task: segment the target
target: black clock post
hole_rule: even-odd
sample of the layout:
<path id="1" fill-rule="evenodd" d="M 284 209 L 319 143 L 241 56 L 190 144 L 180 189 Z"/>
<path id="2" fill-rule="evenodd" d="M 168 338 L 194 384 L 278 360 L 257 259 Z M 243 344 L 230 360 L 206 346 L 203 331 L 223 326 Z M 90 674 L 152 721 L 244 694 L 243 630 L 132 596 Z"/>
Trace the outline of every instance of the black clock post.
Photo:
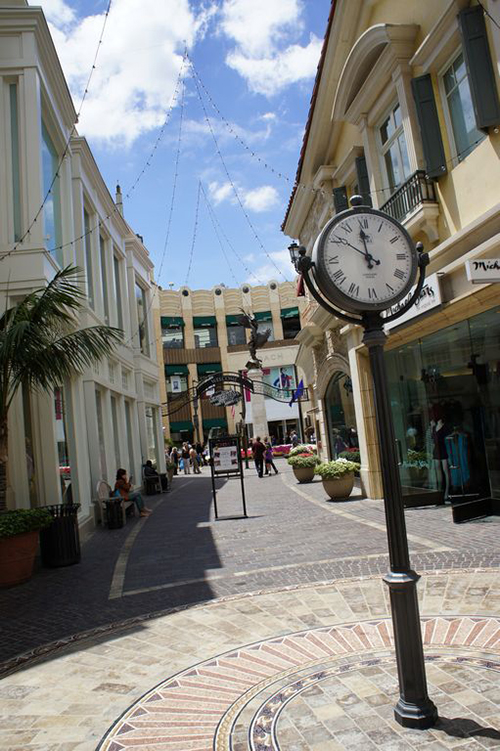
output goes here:
<path id="1" fill-rule="evenodd" d="M 303 277 L 309 291 L 315 300 L 334 316 L 350 323 L 361 325 L 364 329 L 363 341 L 369 352 L 375 400 L 377 432 L 380 450 L 390 568 L 384 579 L 389 587 L 400 693 L 400 697 L 395 708 L 395 719 L 404 727 L 425 729 L 435 725 L 438 716 L 436 707 L 428 696 L 416 585 L 420 577 L 411 567 L 410 562 L 401 485 L 398 468 L 395 436 L 390 404 L 384 349 L 387 338 L 383 328 L 384 324 L 401 316 L 414 305 L 419 296 L 423 286 L 428 255 L 422 252 L 422 244 L 417 244 L 419 277 L 415 290 L 395 313 L 382 316 L 382 311 L 360 310 L 358 316 L 351 316 L 343 310 L 333 307 L 318 290 L 315 283 L 317 271 L 313 260 L 307 256 L 305 248 L 295 248 L 298 254 L 296 269 Z M 356 196 L 351 201 L 354 208 L 343 213 L 345 216 L 366 210 L 361 207 L 363 199 Z M 350 310 L 357 312 L 353 305 Z"/>

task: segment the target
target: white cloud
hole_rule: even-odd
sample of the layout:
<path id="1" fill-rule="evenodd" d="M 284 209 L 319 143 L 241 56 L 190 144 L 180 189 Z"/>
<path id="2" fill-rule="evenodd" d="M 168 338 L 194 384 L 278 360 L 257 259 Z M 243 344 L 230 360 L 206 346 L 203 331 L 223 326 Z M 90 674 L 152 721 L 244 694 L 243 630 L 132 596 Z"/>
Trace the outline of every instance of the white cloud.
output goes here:
<path id="1" fill-rule="evenodd" d="M 279 195 L 277 190 L 272 186 L 266 185 L 253 189 L 247 190 L 238 185 L 235 185 L 237 191 L 243 205 L 247 209 L 256 213 L 261 213 L 273 209 L 279 202 Z M 208 187 L 211 200 L 217 205 L 227 200 L 235 206 L 238 202 L 230 182 L 228 181 L 221 183 L 217 181 L 211 181 Z"/>
<path id="2" fill-rule="evenodd" d="M 207 21 L 214 11 L 214 5 L 199 6 L 197 15 L 192 11 L 188 0 L 163 0 L 159 3 L 155 0 L 113 0 L 103 40 L 78 128 L 81 134 L 114 142 L 118 145 L 129 145 L 142 133 L 159 126 L 163 121 L 171 99 L 181 62 L 184 43 L 190 48 L 196 39 L 205 32 Z M 88 16 L 77 20 L 73 11 L 63 0 L 41 0 L 41 4 L 46 12 L 59 56 L 77 107 L 80 102 L 91 68 L 104 21 L 104 14 Z"/>
<path id="3" fill-rule="evenodd" d="M 267 185 L 245 192 L 242 200 L 245 207 L 255 212 L 262 212 L 267 211 L 275 207 L 279 201 L 279 195 L 277 191 L 274 187 Z"/>
<path id="4" fill-rule="evenodd" d="M 261 264 L 255 268 L 255 272 L 260 280 L 267 283 L 271 280 L 283 281 L 283 278 L 276 267 L 281 271 L 287 280 L 291 280 L 295 278 L 296 274 L 291 264 L 289 251 L 287 249 L 269 253 L 272 262 L 264 255 L 259 256 Z M 248 283 L 255 284 L 255 278 L 250 276 L 245 281 Z"/>
<path id="5" fill-rule="evenodd" d="M 221 15 L 221 28 L 223 33 L 236 44 L 226 57 L 226 62 L 244 78 L 252 91 L 268 96 L 272 96 L 290 84 L 311 78 L 315 73 L 322 43 L 315 35 L 311 35 L 308 44 L 301 46 L 297 41 L 303 31 L 303 0 L 254 0 L 250 3 L 246 0 L 224 0 Z"/>

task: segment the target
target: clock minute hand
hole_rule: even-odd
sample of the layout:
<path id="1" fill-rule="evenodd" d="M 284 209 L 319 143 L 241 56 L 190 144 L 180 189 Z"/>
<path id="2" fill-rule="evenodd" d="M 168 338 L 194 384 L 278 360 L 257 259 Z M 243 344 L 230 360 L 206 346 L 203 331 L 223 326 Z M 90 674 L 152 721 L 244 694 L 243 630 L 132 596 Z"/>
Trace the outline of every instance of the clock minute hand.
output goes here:
<path id="1" fill-rule="evenodd" d="M 363 243 L 364 247 L 364 253 L 368 264 L 368 268 L 372 268 L 374 263 L 376 265 L 380 265 L 380 260 L 374 258 L 368 251 L 366 240 L 367 236 L 361 227 L 360 233 L 360 237 Z"/>
<path id="2" fill-rule="evenodd" d="M 366 258 L 367 253 L 348 242 L 345 238 L 335 236 L 335 237 L 340 243 L 349 247 L 353 249 L 357 252 L 361 254 Z"/>

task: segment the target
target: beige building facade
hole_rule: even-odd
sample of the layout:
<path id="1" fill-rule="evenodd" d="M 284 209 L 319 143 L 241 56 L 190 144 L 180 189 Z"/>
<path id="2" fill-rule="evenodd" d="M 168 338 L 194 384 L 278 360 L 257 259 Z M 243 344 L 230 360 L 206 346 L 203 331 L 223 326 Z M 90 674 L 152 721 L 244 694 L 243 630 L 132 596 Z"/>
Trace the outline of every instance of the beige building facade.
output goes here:
<path id="1" fill-rule="evenodd" d="M 158 368 L 152 311 L 153 265 L 142 241 L 124 220 L 121 194 L 111 197 L 85 139 L 73 129 L 76 114 L 43 12 L 21 0 L 0 0 L 0 257 L 0 303 L 3 309 L 34 289 L 43 288 L 59 269 L 72 264 L 83 270 L 81 281 L 86 296 L 77 327 L 105 324 L 123 328 L 124 339 L 108 360 L 60 385 L 53 394 L 18 392 L 9 414 L 8 507 L 18 508 L 59 503 L 70 496 L 81 505 L 79 520 L 82 527 L 92 529 L 97 482 L 102 479 L 113 485 L 118 467 L 125 467 L 141 483 L 141 465 L 150 457 L 164 471 Z"/>
<path id="2" fill-rule="evenodd" d="M 499 86 L 500 32 L 489 16 L 498 17 L 497 3 L 487 0 L 482 4 L 461 0 L 409 3 L 387 0 L 339 0 L 332 4 L 297 173 L 297 180 L 282 227 L 287 235 L 306 247 L 309 254 L 322 227 L 336 213 L 348 207 L 348 198 L 356 193 L 403 224 L 415 242 L 420 241 L 430 256 L 427 283 L 417 307 L 388 330 L 387 362 L 391 400 L 405 497 L 436 503 L 452 497 L 500 497 L 500 299 L 498 286 L 500 259 L 500 119 Z M 344 325 L 310 300 L 304 312 L 297 363 L 303 369 L 311 388 L 320 436 L 326 455 L 335 456 L 355 427 L 361 456 L 363 482 L 368 496 L 380 499 L 382 491 L 370 369 L 359 327 Z"/>
<path id="3" fill-rule="evenodd" d="M 196 406 L 186 396 L 201 380 L 213 374 L 245 372 L 249 356 L 247 345 L 249 331 L 240 324 L 241 311 L 252 312 L 258 320 L 259 329 L 271 331 L 269 341 L 257 354 L 262 359 L 263 381 L 291 392 L 295 388 L 303 374 L 296 371 L 296 359 L 299 346 L 296 339 L 302 325 L 302 314 L 305 304 L 304 298 L 297 298 L 295 283 L 270 281 L 267 285 L 251 286 L 245 283 L 239 288 L 228 288 L 220 284 L 209 290 L 195 290 L 185 287 L 175 290 L 159 290 L 155 310 L 159 361 L 163 360 L 165 377 L 161 383 L 161 400 L 164 406 L 163 428 L 166 439 L 178 444 L 184 440 L 205 442 L 212 429 L 222 429 L 234 433 L 242 419 L 242 401 L 233 408 L 213 405 L 208 398 L 201 398 Z M 266 398 L 265 403 L 269 434 L 280 443 L 292 429 L 301 430 L 299 406 Z M 245 418 L 248 434 L 252 437 L 252 396 L 247 392 L 244 396 Z"/>

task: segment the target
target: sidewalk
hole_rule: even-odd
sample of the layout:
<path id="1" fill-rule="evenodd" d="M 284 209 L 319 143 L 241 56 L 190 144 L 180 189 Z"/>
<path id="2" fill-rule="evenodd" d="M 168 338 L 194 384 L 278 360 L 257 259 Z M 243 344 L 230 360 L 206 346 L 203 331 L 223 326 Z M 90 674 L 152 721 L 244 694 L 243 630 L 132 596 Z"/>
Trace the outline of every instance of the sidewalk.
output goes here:
<path id="1" fill-rule="evenodd" d="M 424 629 L 432 695 L 446 721 L 436 730 L 410 735 L 391 720 L 395 685 L 386 589 L 379 575 L 387 570 L 386 539 L 382 504 L 359 499 L 346 503 L 328 503 L 319 482 L 298 486 L 290 472 L 260 480 L 250 472 L 246 481 L 249 519 L 214 522 L 211 510 L 210 481 L 207 470 L 201 477 L 175 478 L 175 491 L 155 499 L 152 517 L 134 520 L 118 531 L 99 530 L 84 547 L 82 564 L 66 569 L 41 571 L 28 585 L 0 593 L 3 650 L 5 670 L 16 670 L 1 682 L 0 748 L 12 751 L 91 751 L 113 725 L 101 747 L 107 751 L 167 749 L 186 751 L 211 749 L 258 750 L 407 749 L 425 742 L 427 751 L 442 748 L 499 748 L 500 663 L 498 522 L 453 526 L 449 508 L 413 509 L 406 514 L 414 568 L 428 571 L 419 586 L 423 614 L 429 617 Z M 239 504 L 239 484 L 220 480 L 219 514 L 236 514 Z M 474 741 L 460 736 L 472 733 Z"/>

